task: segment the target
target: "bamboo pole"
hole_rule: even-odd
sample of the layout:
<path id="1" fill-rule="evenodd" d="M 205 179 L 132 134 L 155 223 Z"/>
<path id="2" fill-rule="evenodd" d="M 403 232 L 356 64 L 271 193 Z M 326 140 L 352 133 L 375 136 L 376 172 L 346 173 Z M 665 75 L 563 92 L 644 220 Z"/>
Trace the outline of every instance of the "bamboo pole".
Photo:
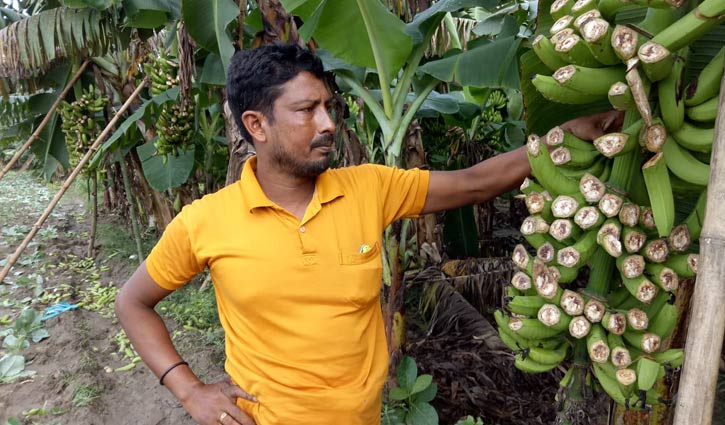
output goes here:
<path id="1" fill-rule="evenodd" d="M 725 281 L 725 262 L 721 261 L 725 253 L 725 224 L 720 215 L 725 205 L 725 114 L 725 76 L 721 82 L 717 117 L 715 128 L 705 215 L 700 241 L 700 259 L 690 314 L 690 321 L 685 348 L 685 357 L 675 410 L 674 425 L 710 425 L 712 420 L 720 357 L 725 329 L 725 291 L 722 286 Z"/>
<path id="2" fill-rule="evenodd" d="M 47 114 L 33 133 L 21 148 L 17 151 L 9 162 L 0 172 L 0 181 L 14 165 L 18 161 L 21 156 L 32 144 L 37 139 L 44 128 L 48 123 L 61 102 L 78 79 L 89 63 L 88 59 L 83 63 L 53 104 Z"/>
<path id="3" fill-rule="evenodd" d="M 144 79 L 111 120 L 102 132 L 97 138 L 84 156 L 63 184 L 61 188 L 50 203 L 21 244 L 14 253 L 0 273 L 0 282 L 2 282 L 8 274 L 11 268 L 19 258 L 21 254 L 35 235 L 40 229 L 43 224 L 82 169 L 99 147 L 108 134 L 112 131 L 115 125 L 138 96 L 147 83 L 147 79 Z"/>

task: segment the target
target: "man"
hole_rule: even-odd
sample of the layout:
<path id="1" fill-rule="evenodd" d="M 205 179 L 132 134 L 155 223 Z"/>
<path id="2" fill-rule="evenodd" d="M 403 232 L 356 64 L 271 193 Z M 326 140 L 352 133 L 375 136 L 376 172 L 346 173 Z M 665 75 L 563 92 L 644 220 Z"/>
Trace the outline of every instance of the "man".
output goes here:
<path id="1" fill-rule="evenodd" d="M 367 425 L 380 423 L 381 393 L 387 370 L 388 358 L 379 298 L 381 275 L 381 236 L 385 227 L 395 220 L 483 202 L 516 187 L 531 172 L 524 149 L 518 149 L 464 170 L 445 172 L 403 170 L 375 165 L 328 170 L 329 154 L 333 148 L 335 125 L 328 111 L 331 96 L 323 80 L 323 67 L 317 56 L 295 45 L 275 45 L 236 53 L 229 68 L 228 93 L 232 112 L 246 140 L 253 141 L 258 155 L 246 162 L 240 181 L 185 207 L 167 228 L 155 248 L 122 289 L 116 301 L 117 316 L 142 359 L 198 423 L 231 425 L 324 424 Z M 155 304 L 208 266 L 213 278 L 221 323 L 226 334 L 226 370 L 232 381 L 207 384 L 200 381 L 175 350 L 162 320 L 154 310 Z M 572 126 L 589 138 L 602 134 L 613 119 L 611 115 L 602 115 Z"/>

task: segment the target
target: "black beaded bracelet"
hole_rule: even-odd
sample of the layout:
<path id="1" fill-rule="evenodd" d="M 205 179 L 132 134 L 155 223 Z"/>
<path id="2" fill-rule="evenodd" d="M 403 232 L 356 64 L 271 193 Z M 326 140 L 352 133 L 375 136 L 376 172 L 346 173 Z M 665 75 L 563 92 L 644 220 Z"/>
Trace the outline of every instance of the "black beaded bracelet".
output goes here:
<path id="1" fill-rule="evenodd" d="M 167 374 L 175 368 L 181 365 L 187 365 L 188 367 L 188 363 L 185 361 L 181 361 L 179 362 L 174 364 L 167 369 L 161 376 L 159 380 L 159 384 L 162 386 L 164 385 L 163 381 Z"/>

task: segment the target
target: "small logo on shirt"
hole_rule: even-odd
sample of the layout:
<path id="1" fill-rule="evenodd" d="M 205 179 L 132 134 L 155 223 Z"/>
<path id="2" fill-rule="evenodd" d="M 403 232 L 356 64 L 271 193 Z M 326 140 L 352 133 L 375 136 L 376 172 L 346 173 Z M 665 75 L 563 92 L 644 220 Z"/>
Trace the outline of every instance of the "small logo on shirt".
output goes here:
<path id="1" fill-rule="evenodd" d="M 370 245 L 366 244 L 362 244 L 359 249 L 359 253 L 362 254 L 364 254 L 370 251 L 372 248 Z"/>

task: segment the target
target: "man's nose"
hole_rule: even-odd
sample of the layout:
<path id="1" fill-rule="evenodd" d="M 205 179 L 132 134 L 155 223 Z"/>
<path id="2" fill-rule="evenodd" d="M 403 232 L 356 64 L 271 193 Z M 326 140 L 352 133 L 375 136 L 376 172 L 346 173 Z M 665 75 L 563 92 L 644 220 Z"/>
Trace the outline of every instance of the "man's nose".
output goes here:
<path id="1" fill-rule="evenodd" d="M 317 114 L 318 130 L 319 133 L 334 133 L 336 129 L 336 125 L 334 120 L 328 108 L 320 107 Z"/>

